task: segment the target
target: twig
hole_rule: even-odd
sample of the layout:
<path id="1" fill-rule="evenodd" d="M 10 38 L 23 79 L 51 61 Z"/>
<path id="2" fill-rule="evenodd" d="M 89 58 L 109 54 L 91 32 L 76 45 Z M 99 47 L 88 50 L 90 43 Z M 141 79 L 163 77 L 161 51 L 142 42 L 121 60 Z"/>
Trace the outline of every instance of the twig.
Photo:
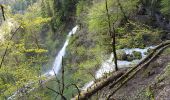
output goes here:
<path id="1" fill-rule="evenodd" d="M 67 100 L 65 96 L 64 96 L 60 93 L 56 91 L 55 90 L 50 88 L 46 86 L 46 88 L 52 91 L 61 96 L 63 100 Z"/>
<path id="2" fill-rule="evenodd" d="M 138 68 L 134 73 L 131 74 L 133 75 L 131 75 L 122 82 L 121 83 L 108 97 L 107 100 L 109 100 L 111 96 L 115 93 L 117 92 L 115 91 L 117 91 L 126 83 L 131 79 L 144 67 L 149 65 L 159 54 L 163 52 L 163 50 L 164 50 L 168 47 L 170 46 L 170 45 L 165 45 L 167 46 L 162 47 L 157 53 L 153 55 L 151 59 L 150 59 L 145 63 Z"/>
<path id="3" fill-rule="evenodd" d="M 118 72 L 114 72 L 116 73 L 112 75 L 108 78 L 106 79 L 103 79 L 101 82 L 97 83 L 92 87 L 90 88 L 92 89 L 88 89 L 88 91 L 80 93 L 80 96 L 76 96 L 75 95 L 74 99 L 77 100 L 78 98 L 79 97 L 79 100 L 86 100 L 96 93 L 100 90 L 104 88 L 104 87 L 108 85 L 112 82 L 114 81 L 122 75 L 125 73 L 121 71 L 117 71 Z"/>
<path id="4" fill-rule="evenodd" d="M 81 94 L 80 90 L 76 84 L 71 84 L 65 87 L 68 88 L 71 86 L 75 86 L 76 90 L 77 88 L 78 94 L 78 100 L 81 100 L 79 99 L 80 97 L 80 92 Z"/>
<path id="5" fill-rule="evenodd" d="M 151 53 L 145 58 L 135 66 L 128 71 L 122 76 L 112 84 L 111 84 L 110 88 L 112 88 L 119 82 L 125 78 L 133 71 L 139 66 L 144 63 L 151 57 L 153 56 L 153 55 L 156 51 L 157 50 L 166 45 L 170 44 L 170 41 L 165 41 L 167 42 L 164 42 L 160 44 L 154 49 L 153 49 L 152 53 Z"/>
<path id="6" fill-rule="evenodd" d="M 53 69 L 56 80 L 56 81 L 58 84 L 59 91 L 61 94 L 60 82 L 60 81 L 57 77 L 57 75 L 54 69 Z"/>
<path id="7" fill-rule="evenodd" d="M 3 55 L 2 54 L 2 59 L 0 64 L 0 68 L 1 68 L 4 61 L 4 59 L 7 53 L 9 47 L 10 41 L 9 43 L 8 41 L 7 46 Z M 11 40 L 12 40 L 14 36 L 21 27 L 20 25 L 13 33 L 10 39 Z"/>

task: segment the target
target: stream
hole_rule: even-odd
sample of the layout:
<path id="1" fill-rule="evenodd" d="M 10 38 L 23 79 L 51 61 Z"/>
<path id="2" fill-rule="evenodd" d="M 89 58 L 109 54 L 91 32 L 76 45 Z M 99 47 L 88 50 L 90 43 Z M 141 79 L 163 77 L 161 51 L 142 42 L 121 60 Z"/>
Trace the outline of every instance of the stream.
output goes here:
<path id="1" fill-rule="evenodd" d="M 66 40 L 63 46 L 57 55 L 53 64 L 53 65 L 52 69 L 43 74 L 42 76 L 46 78 L 46 80 L 51 79 L 49 78 L 53 78 L 54 75 L 59 73 L 60 70 L 62 66 L 61 63 L 62 65 L 62 57 L 64 57 L 66 52 L 66 49 L 69 43 L 69 41 L 71 37 L 71 36 L 75 34 L 78 28 L 78 26 L 75 26 L 69 33 L 67 36 Z M 105 73 L 107 73 L 111 72 L 115 70 L 114 67 L 115 69 L 114 65 L 115 66 L 113 61 L 112 61 L 114 57 L 113 58 L 113 54 L 110 54 L 109 59 L 103 61 L 103 63 L 101 65 L 100 69 L 97 70 L 95 74 L 95 78 L 97 79 L 102 77 Z M 142 59 L 146 57 L 146 53 L 151 47 L 151 49 L 155 47 L 151 46 L 149 47 L 147 47 L 143 49 L 136 48 L 130 49 L 126 48 L 124 49 L 120 49 L 122 50 L 127 54 L 132 54 L 133 51 L 137 51 L 141 53 L 142 57 Z M 140 60 L 126 61 L 124 61 L 118 60 L 118 67 L 121 68 L 129 67 L 134 64 L 138 63 L 141 59 Z M 17 91 L 11 96 L 6 100 L 11 100 L 15 99 L 15 98 L 20 92 L 24 90 L 25 91 L 26 89 L 27 93 L 28 93 L 34 90 L 36 88 L 32 87 L 31 89 L 27 90 L 27 86 L 28 87 L 32 84 L 34 83 L 31 82 L 29 83 L 24 87 L 26 88 L 23 88 Z M 91 81 L 84 85 L 81 90 L 88 90 L 86 89 L 94 84 L 94 80 Z"/>
<path id="2" fill-rule="evenodd" d="M 46 78 L 47 81 L 49 79 L 54 77 L 51 76 L 55 76 L 53 75 L 58 74 L 62 66 L 61 67 L 62 61 L 62 57 L 66 56 L 65 55 L 67 45 L 68 47 L 69 41 L 70 39 L 73 34 L 75 34 L 78 28 L 78 25 L 76 26 L 71 30 L 67 36 L 66 40 L 62 48 L 57 55 L 53 64 L 53 65 L 52 69 L 43 74 L 42 76 Z M 32 82 L 31 82 L 27 84 L 26 83 L 25 87 L 18 90 L 14 93 L 13 94 L 12 96 L 8 97 L 8 99 L 6 100 L 11 100 L 15 99 L 15 98 L 19 93 L 23 91 L 27 91 L 27 93 L 29 93 L 35 89 L 35 87 L 31 87 L 31 85 L 34 83 Z"/>
<path id="3" fill-rule="evenodd" d="M 68 34 L 66 40 L 63 46 L 57 55 L 53 64 L 52 69 L 43 74 L 42 76 L 46 77 L 46 79 L 48 79 L 53 78 L 51 77 L 55 75 L 55 73 L 58 74 L 62 66 L 61 65 L 62 61 L 62 57 L 66 56 L 65 55 L 66 49 L 69 43 L 71 36 L 75 34 L 78 28 L 78 26 L 77 24 Z M 146 57 L 146 53 L 148 50 L 149 49 L 153 49 L 154 47 L 155 46 L 151 46 L 143 49 L 136 48 L 130 49 L 126 48 L 124 49 L 120 49 L 122 50 L 127 54 L 132 54 L 133 51 L 137 51 L 141 53 L 142 57 L 142 59 L 136 59 L 132 61 L 118 60 L 118 66 L 119 68 L 123 68 L 130 67 L 137 63 Z M 112 55 L 114 54 L 110 54 L 108 57 L 108 59 L 102 61 L 100 68 L 96 71 L 95 76 L 96 79 L 98 79 L 102 77 L 105 73 L 107 73 L 111 72 L 115 70 L 115 65 L 113 61 L 114 56 Z M 166 21 L 163 16 L 160 15 L 162 14 L 156 13 L 155 16 L 157 23 L 160 26 L 164 29 L 168 30 L 170 26 L 170 21 Z M 94 84 L 94 80 L 91 80 L 91 81 L 85 84 L 81 89 L 83 91 L 85 91 Z M 21 88 L 23 89 L 17 90 L 17 91 L 13 93 L 14 94 L 7 99 L 7 100 L 11 100 L 15 99 L 15 97 L 22 91 L 20 90 L 25 90 L 25 88 Z M 9 30 L 11 30 L 14 28 L 11 26 L 17 26 L 12 24 L 15 24 L 7 21 L 7 23 L 10 28 Z M 0 41 L 3 41 L 4 39 L 3 35 L 1 34 L 0 37 Z M 36 88 L 32 87 L 28 92 L 28 93 L 34 90 Z M 25 87 L 29 86 L 30 84 L 34 84 L 31 82 L 27 84 L 26 85 Z M 0 31 L 2 34 L 3 30 L 0 30 Z M 0 26 L 3 27 L 3 26 L 4 25 Z"/>
<path id="4" fill-rule="evenodd" d="M 118 67 L 119 68 L 124 68 L 131 67 L 139 62 L 147 56 L 148 55 L 146 55 L 149 49 L 153 49 L 155 46 L 149 46 L 151 47 L 147 47 L 143 49 L 137 48 L 127 49 L 129 48 L 121 49 L 120 50 L 125 52 L 127 54 L 132 54 L 134 50 L 135 51 L 140 52 L 142 56 L 142 58 L 140 59 L 136 59 L 132 61 L 119 60 L 117 61 Z M 109 58 L 110 59 L 108 59 L 104 61 L 103 62 L 101 65 L 101 66 L 95 74 L 95 78 L 97 79 L 101 78 L 104 74 L 112 72 L 115 70 L 115 65 L 113 61 L 114 57 L 112 53 Z M 80 90 L 85 91 L 94 84 L 94 80 L 93 80 L 89 82 L 84 85 L 85 86 Z"/>

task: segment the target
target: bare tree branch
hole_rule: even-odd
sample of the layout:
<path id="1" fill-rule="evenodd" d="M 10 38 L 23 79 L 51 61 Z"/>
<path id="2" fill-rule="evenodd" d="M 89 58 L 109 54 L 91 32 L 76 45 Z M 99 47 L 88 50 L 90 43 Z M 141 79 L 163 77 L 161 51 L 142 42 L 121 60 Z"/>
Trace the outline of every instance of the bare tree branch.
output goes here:
<path id="1" fill-rule="evenodd" d="M 163 47 L 157 52 L 145 63 L 140 66 L 139 66 L 137 70 L 131 73 L 133 74 L 129 75 L 129 77 L 128 77 L 120 83 L 121 84 L 115 87 L 117 88 L 113 91 L 112 92 L 107 98 L 107 100 L 110 100 L 111 96 L 112 96 L 124 85 L 131 79 L 144 67 L 149 65 L 159 54 L 163 52 L 163 50 L 164 50 L 168 47 L 170 46 L 170 44 L 168 45 L 167 45 Z"/>
<path id="2" fill-rule="evenodd" d="M 80 94 L 81 93 L 80 90 L 76 84 L 71 84 L 65 87 L 68 88 L 72 86 L 73 86 L 77 89 L 78 93 L 78 100 L 79 100 Z"/>
<path id="3" fill-rule="evenodd" d="M 1 9 L 4 21 L 6 20 L 5 15 L 4 7 L 1 3 L 0 5 Z"/>
<path id="4" fill-rule="evenodd" d="M 7 46 L 3 55 L 2 54 L 2 59 L 0 63 L 0 68 L 1 68 L 3 63 L 8 50 L 10 42 L 8 42 Z M 14 36 L 21 27 L 20 25 L 12 34 L 11 38 L 9 39 L 12 40 Z"/>
<path id="5" fill-rule="evenodd" d="M 108 4 L 107 0 L 105 0 L 106 12 L 108 19 L 109 32 L 112 39 L 112 48 L 114 56 L 115 70 L 118 71 L 117 58 L 116 49 L 116 45 L 114 44 L 116 44 L 115 31 L 116 33 L 114 26 L 113 27 L 113 32 L 111 26 L 110 16 L 108 8 Z"/>
<path id="6" fill-rule="evenodd" d="M 59 79 L 58 80 L 57 75 L 54 69 L 53 69 L 56 80 L 56 81 L 58 84 L 59 91 L 61 94 L 61 89 L 60 85 L 61 83 Z"/>
<path id="7" fill-rule="evenodd" d="M 127 17 L 125 12 L 119 0 L 117 0 L 118 5 L 123 15 L 125 20 L 126 20 L 127 23 L 128 21 L 128 17 Z"/>
<path id="8" fill-rule="evenodd" d="M 58 92 L 53 89 L 50 88 L 46 86 L 46 88 L 52 91 L 61 96 L 63 100 L 67 100 L 65 96 L 62 96 L 64 95 Z"/>
<path id="9" fill-rule="evenodd" d="M 63 56 L 62 58 L 62 68 L 61 66 L 62 70 L 62 80 L 61 78 L 62 84 L 62 88 L 61 92 L 63 95 L 65 88 L 65 84 L 64 77 L 65 79 L 64 74 L 65 72 L 63 64 Z"/>

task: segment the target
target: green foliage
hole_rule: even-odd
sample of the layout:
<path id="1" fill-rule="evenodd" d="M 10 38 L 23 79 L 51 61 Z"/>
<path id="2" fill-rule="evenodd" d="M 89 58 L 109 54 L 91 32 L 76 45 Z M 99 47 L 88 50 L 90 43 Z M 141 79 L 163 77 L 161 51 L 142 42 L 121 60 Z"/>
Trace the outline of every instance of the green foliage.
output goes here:
<path id="1" fill-rule="evenodd" d="M 52 18 L 51 23 L 51 27 L 54 32 L 57 32 L 60 28 L 61 27 L 62 27 L 64 23 L 68 23 L 66 22 L 72 20 L 71 17 L 73 17 L 75 14 L 76 4 L 78 0 L 61 0 L 63 1 L 59 0 L 42 0 L 41 7 L 42 11 L 41 9 L 41 14 L 45 17 L 50 17 Z"/>
<path id="2" fill-rule="evenodd" d="M 170 63 L 168 63 L 168 64 L 164 70 L 164 73 L 156 77 L 156 79 L 157 83 L 158 83 L 164 80 L 165 79 L 169 82 L 170 68 Z"/>
<path id="3" fill-rule="evenodd" d="M 168 0 L 161 0 L 161 12 L 167 16 L 170 17 L 170 1 Z"/>
<path id="4" fill-rule="evenodd" d="M 132 52 L 135 59 L 141 59 L 142 58 L 142 54 L 140 52 L 134 51 Z"/>
<path id="5" fill-rule="evenodd" d="M 108 20 L 106 14 L 106 12 L 105 1 L 101 1 L 103 2 L 98 2 L 94 4 L 92 8 L 89 10 L 88 19 L 89 30 L 92 32 L 97 32 L 95 33 L 102 32 L 107 32 L 108 28 L 108 22 L 107 22 Z M 123 18 L 123 16 L 119 6 L 118 5 L 117 1 L 115 0 L 108 0 L 108 7 L 111 19 L 109 20 L 113 23 L 114 23 L 119 20 Z M 124 13 L 125 11 L 127 16 L 133 12 L 136 8 L 136 7 L 138 0 L 120 0 L 121 4 L 124 9 Z"/>
<path id="6" fill-rule="evenodd" d="M 127 58 L 127 56 L 125 52 L 121 50 L 118 50 L 117 53 L 117 59 L 120 60 L 126 60 Z"/>
<path id="7" fill-rule="evenodd" d="M 149 98 L 149 100 L 155 100 L 154 97 L 153 91 L 152 90 L 150 85 L 146 90 L 146 96 L 150 97 Z"/>
<path id="8" fill-rule="evenodd" d="M 38 85 L 38 80 L 39 80 L 43 79 L 40 76 L 42 65 L 47 62 L 47 52 L 48 52 L 41 44 L 42 42 L 40 38 L 41 34 L 40 33 L 42 26 L 50 21 L 50 18 L 42 18 L 40 12 L 40 8 L 37 2 L 30 7 L 28 7 L 27 12 L 23 15 L 20 14 L 12 15 L 10 21 L 8 18 L 7 22 L 8 21 L 7 23 L 12 23 L 11 25 L 5 24 L 4 25 L 9 28 L 4 30 L 2 26 L 1 28 L 3 32 L 5 32 L 4 38 L 5 38 L 3 42 L 0 43 L 1 50 L 0 57 L 1 55 L 0 61 L 2 60 L 2 56 L 3 56 L 6 49 L 7 47 L 7 52 L 5 56 L 5 58 L 0 71 L 0 95 L 1 99 L 4 99 L 11 95 L 18 90 L 23 88 L 26 85 L 31 82 L 36 83 L 31 85 L 33 87 L 37 87 Z M 17 27 L 18 27 L 21 26 L 17 32 L 16 30 L 16 32 L 12 39 L 10 39 L 14 33 L 10 31 L 15 31 Z M 26 94 L 21 92 L 17 94 L 21 94 L 25 96 L 25 95 Z M 20 96 L 16 97 L 20 99 Z M 7 30 L 9 31 L 4 31 Z"/>
<path id="9" fill-rule="evenodd" d="M 129 23 L 128 23 L 120 28 L 118 28 L 118 32 L 120 32 L 120 35 L 119 33 L 117 34 L 118 38 L 117 39 L 117 47 L 118 49 L 127 48 L 134 48 L 138 47 L 139 48 L 143 48 L 147 45 L 150 45 L 158 43 L 161 41 L 161 36 L 162 32 L 160 30 L 151 28 L 145 25 L 144 25 L 137 23 L 131 22 Z"/>
<path id="10" fill-rule="evenodd" d="M 37 1 L 38 0 L 17 0 L 16 3 L 15 1 L 13 5 L 12 3 L 12 9 L 14 13 L 21 12 L 19 13 L 24 12 L 24 10 L 25 10 L 31 5 Z"/>

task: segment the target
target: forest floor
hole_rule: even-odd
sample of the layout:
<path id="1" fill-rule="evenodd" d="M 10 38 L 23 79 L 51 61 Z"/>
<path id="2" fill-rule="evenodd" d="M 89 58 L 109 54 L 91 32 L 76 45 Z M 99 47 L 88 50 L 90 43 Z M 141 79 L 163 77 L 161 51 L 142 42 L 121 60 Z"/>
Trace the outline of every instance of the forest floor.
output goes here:
<path id="1" fill-rule="evenodd" d="M 151 61 L 150 65 L 144 68 L 130 80 L 121 88 L 111 97 L 115 99 L 116 100 L 169 100 L 170 96 L 170 95 L 167 94 L 170 94 L 170 78 L 167 76 L 170 76 L 170 55 L 170 49 L 167 49 L 156 59 L 152 62 Z M 109 89 L 109 85 L 108 87 L 106 87 L 100 91 L 99 92 L 99 96 L 98 98 L 103 100 L 111 91 L 114 91 L 111 89 Z"/>

